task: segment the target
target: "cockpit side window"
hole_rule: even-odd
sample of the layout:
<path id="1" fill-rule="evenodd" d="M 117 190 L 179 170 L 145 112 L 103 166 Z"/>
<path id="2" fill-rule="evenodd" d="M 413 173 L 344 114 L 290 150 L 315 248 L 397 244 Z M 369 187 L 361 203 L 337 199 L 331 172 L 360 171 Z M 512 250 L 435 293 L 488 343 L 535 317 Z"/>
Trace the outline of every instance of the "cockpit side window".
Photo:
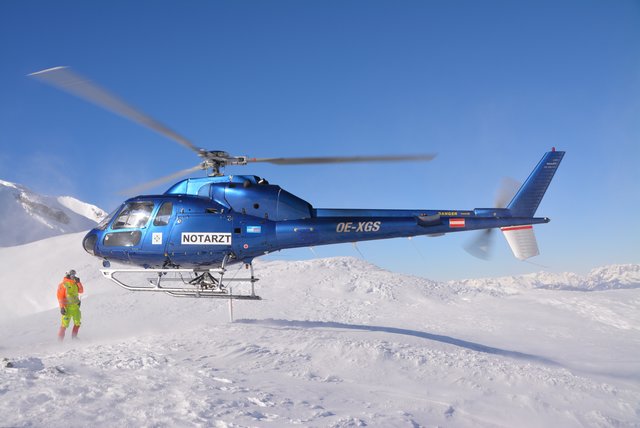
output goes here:
<path id="1" fill-rule="evenodd" d="M 118 216 L 112 225 L 112 229 L 137 228 L 143 228 L 147 223 L 154 207 L 154 203 L 150 201 L 141 201 L 139 202 L 132 202 L 128 203 Z"/>
<path id="2" fill-rule="evenodd" d="M 153 222 L 154 226 L 164 226 L 168 225 L 172 212 L 173 203 L 169 201 L 163 203 L 159 209 Z"/>

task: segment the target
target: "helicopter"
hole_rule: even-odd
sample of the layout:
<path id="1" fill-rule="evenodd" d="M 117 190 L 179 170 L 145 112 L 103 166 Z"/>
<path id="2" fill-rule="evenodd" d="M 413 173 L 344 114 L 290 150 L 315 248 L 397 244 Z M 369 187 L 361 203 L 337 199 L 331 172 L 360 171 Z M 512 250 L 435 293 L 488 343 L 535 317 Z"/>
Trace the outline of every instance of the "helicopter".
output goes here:
<path id="1" fill-rule="evenodd" d="M 333 163 L 430 161 L 434 154 L 378 156 L 279 158 L 257 158 L 230 155 L 227 151 L 201 149 L 184 137 L 67 67 L 55 67 L 28 75 L 156 131 L 192 151 L 201 159 L 197 165 L 131 189 L 136 192 L 202 170 L 208 171 L 207 177 L 187 178 L 172 185 L 162 194 L 137 196 L 126 200 L 84 237 L 82 245 L 88 253 L 102 260 L 104 276 L 124 288 L 132 291 L 163 292 L 178 297 L 195 297 L 260 300 L 255 290 L 254 258 L 286 249 L 414 236 L 440 236 L 450 233 L 479 230 L 483 232 L 468 250 L 479 257 L 486 257 L 490 237 L 497 228 L 502 231 L 515 257 L 524 260 L 540 254 L 532 225 L 550 222 L 548 217 L 533 217 L 565 154 L 553 148 L 544 154 L 529 176 L 510 200 L 496 203 L 497 207 L 467 210 L 449 209 L 341 209 L 319 208 L 263 178 L 253 175 L 224 175 L 223 168 L 261 162 L 279 165 L 328 164 Z M 229 265 L 242 264 L 251 271 L 249 277 L 225 276 Z M 233 283 L 249 283 L 250 291 L 233 293 Z M 156 275 L 140 284 L 125 279 L 140 275 Z M 111 269 L 112 261 L 120 266 Z"/>

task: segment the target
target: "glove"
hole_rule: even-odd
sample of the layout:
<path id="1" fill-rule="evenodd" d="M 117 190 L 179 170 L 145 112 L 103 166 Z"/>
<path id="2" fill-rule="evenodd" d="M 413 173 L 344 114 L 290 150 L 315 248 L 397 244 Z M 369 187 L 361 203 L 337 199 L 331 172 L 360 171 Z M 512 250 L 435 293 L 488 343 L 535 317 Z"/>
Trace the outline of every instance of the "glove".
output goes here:
<path id="1" fill-rule="evenodd" d="M 67 314 L 66 313 L 66 309 L 65 307 L 61 307 L 60 309 L 60 313 L 63 315 Z"/>
<path id="2" fill-rule="evenodd" d="M 75 276 L 77 277 L 74 278 L 76 282 L 81 282 L 79 277 Z"/>

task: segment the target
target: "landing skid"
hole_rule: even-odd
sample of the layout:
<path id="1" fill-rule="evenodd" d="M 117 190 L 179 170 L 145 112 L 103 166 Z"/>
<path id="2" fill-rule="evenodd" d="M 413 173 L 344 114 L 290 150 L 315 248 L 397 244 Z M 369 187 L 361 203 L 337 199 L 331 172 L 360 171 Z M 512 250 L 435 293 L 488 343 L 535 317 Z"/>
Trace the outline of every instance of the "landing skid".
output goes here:
<path id="1" fill-rule="evenodd" d="M 240 278 L 235 277 L 229 278 L 224 277 L 227 270 L 224 266 L 217 268 L 202 270 L 170 268 L 160 269 L 101 269 L 103 276 L 111 280 L 123 288 L 132 291 L 163 292 L 175 297 L 251 300 L 261 300 L 260 296 L 256 295 L 254 284 L 259 280 L 254 276 L 253 265 L 249 264 L 251 276 Z M 122 275 L 150 274 L 155 272 L 156 278 L 146 278 L 145 285 L 128 285 L 124 280 L 115 276 Z M 232 283 L 250 283 L 250 294 L 233 294 Z"/>

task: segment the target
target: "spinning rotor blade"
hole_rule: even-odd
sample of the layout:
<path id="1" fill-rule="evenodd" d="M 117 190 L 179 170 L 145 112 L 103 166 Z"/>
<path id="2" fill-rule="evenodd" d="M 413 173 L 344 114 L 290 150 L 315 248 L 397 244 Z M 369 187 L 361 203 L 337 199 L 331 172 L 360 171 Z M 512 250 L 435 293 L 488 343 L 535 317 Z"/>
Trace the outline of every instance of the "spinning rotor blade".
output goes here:
<path id="1" fill-rule="evenodd" d="M 148 189 L 153 188 L 159 185 L 164 183 L 181 177 L 185 175 L 189 174 L 198 170 L 205 169 L 202 164 L 198 164 L 197 166 L 191 167 L 157 179 L 149 182 L 144 183 L 122 191 L 118 193 L 124 195 L 137 194 L 142 191 Z"/>
<path id="2" fill-rule="evenodd" d="M 487 229 L 477 233 L 475 238 L 474 238 L 465 246 L 465 250 L 470 254 L 480 259 L 487 260 L 490 258 L 495 234 L 495 229 Z M 508 204 L 513 198 L 522 184 L 513 178 L 506 177 L 501 180 L 500 185 L 496 193 L 495 204 L 495 208 L 506 208 Z"/>
<path id="3" fill-rule="evenodd" d="M 161 123 L 137 110 L 88 79 L 72 71 L 67 67 L 56 67 L 29 74 L 29 76 L 83 99 L 153 130 L 200 154 L 201 150 L 184 137 L 178 134 Z"/>
<path id="4" fill-rule="evenodd" d="M 434 159 L 436 154 L 422 154 L 418 155 L 402 155 L 380 156 L 358 156 L 336 157 L 311 157 L 289 158 L 248 158 L 246 162 L 263 162 L 281 165 L 325 164 L 338 163 L 356 163 L 392 161 L 390 162 L 403 161 L 428 161 Z"/>
<path id="5" fill-rule="evenodd" d="M 495 203 L 495 208 L 506 208 L 508 204 L 513 198 L 521 186 L 521 184 L 519 181 L 509 177 L 504 177 L 501 181 L 500 186 L 496 192 Z"/>
<path id="6" fill-rule="evenodd" d="M 476 257 L 487 261 L 490 257 L 494 234 L 494 229 L 487 229 L 478 233 L 476 237 L 465 246 L 465 250 L 470 254 Z"/>

